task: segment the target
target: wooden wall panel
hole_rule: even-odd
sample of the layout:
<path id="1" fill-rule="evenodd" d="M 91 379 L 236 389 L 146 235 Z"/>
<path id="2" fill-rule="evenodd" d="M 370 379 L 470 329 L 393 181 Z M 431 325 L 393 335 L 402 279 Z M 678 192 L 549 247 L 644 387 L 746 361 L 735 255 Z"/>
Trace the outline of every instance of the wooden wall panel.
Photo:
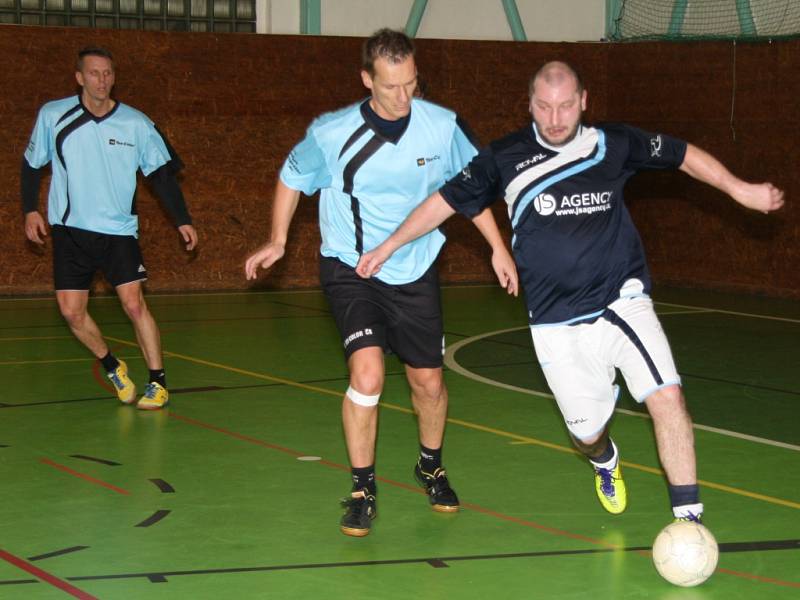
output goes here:
<path id="1" fill-rule="evenodd" d="M 318 240 L 316 198 L 304 198 L 296 214 L 286 256 L 270 275 L 251 285 L 243 279 L 243 259 L 268 236 L 271 192 L 283 159 L 315 115 L 351 103 L 367 95 L 358 78 L 361 39 L 349 38 L 148 32 L 0 26 L 0 50 L 10 68 L 0 70 L 0 116 L 5 124 L 0 130 L 0 249 L 3 257 L 0 294 L 47 293 L 52 287 L 49 247 L 41 252 L 23 239 L 19 205 L 19 163 L 38 109 L 47 100 L 63 97 L 77 90 L 72 72 L 76 50 L 89 43 L 107 46 L 117 57 L 116 98 L 146 112 L 166 133 L 186 164 L 181 182 L 202 240 L 199 249 L 190 255 L 182 251 L 177 235 L 145 184 L 138 193 L 142 244 L 149 270 L 151 291 L 305 287 L 317 285 Z M 770 179 L 788 191 L 789 204 L 781 214 L 768 217 L 744 211 L 719 193 L 678 173 L 647 173 L 633 178 L 626 192 L 630 209 L 643 237 L 655 280 L 699 287 L 733 288 L 778 295 L 800 296 L 800 270 L 795 268 L 800 250 L 800 217 L 792 201 L 800 190 L 796 165 L 797 103 L 800 91 L 800 42 L 734 45 L 727 43 L 572 44 L 418 40 L 418 66 L 428 85 L 428 98 L 459 111 L 484 143 L 527 123 L 527 80 L 543 61 L 558 58 L 571 60 L 583 73 L 589 90 L 588 121 L 621 121 L 683 137 L 706 148 L 747 179 Z M 456 216 L 445 225 L 451 239 L 439 264 L 443 282 L 492 282 L 487 250 L 473 226 Z M 509 235 L 504 203 L 495 205 L 497 218 Z"/>

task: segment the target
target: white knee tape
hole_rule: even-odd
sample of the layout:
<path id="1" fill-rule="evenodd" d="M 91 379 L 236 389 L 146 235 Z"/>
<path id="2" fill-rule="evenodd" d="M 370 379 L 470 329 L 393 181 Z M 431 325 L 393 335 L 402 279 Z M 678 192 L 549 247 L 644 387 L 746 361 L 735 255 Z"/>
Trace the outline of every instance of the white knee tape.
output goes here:
<path id="1" fill-rule="evenodd" d="M 372 395 L 366 395 L 359 392 L 350 385 L 345 393 L 351 401 L 357 405 L 369 407 L 377 405 L 380 398 L 380 394 Z"/>

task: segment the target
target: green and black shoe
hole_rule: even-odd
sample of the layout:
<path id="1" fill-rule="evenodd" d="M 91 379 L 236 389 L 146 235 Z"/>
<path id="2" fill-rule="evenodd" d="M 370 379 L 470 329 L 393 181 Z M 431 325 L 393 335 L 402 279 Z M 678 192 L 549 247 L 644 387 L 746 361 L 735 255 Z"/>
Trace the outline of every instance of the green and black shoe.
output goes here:
<path id="1" fill-rule="evenodd" d="M 371 494 L 365 487 L 364 489 L 353 491 L 350 498 L 342 498 L 342 505 L 346 510 L 340 521 L 340 530 L 346 535 L 357 537 L 363 537 L 369 534 L 372 520 L 376 517 L 376 496 Z"/>
<path id="2" fill-rule="evenodd" d="M 431 473 L 423 471 L 418 461 L 414 469 L 414 475 L 419 484 L 426 489 L 430 503 L 434 511 L 441 512 L 455 512 L 459 510 L 459 500 L 454 490 L 452 489 L 446 476 L 446 471 L 440 467 L 436 469 Z"/>

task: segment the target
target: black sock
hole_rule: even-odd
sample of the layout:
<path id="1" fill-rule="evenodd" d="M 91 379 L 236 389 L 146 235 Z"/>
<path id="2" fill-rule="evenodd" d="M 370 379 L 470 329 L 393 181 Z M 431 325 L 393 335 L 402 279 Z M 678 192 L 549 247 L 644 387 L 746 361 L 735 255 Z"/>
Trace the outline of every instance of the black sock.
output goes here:
<path id="1" fill-rule="evenodd" d="M 674 507 L 695 504 L 699 503 L 699 487 L 697 484 L 687 485 L 670 485 L 668 486 L 671 505 Z"/>
<path id="2" fill-rule="evenodd" d="M 157 383 L 166 389 L 166 384 L 165 371 L 162 369 L 155 369 L 157 370 L 149 369 L 149 382 L 153 382 Z"/>
<path id="3" fill-rule="evenodd" d="M 605 449 L 601 455 L 597 457 L 591 457 L 590 459 L 592 462 L 600 465 L 609 462 L 614 456 L 614 447 L 612 443 L 610 436 L 607 441 L 607 445 Z"/>
<path id="4" fill-rule="evenodd" d="M 120 364 L 117 358 L 112 355 L 110 351 L 103 357 L 98 359 L 101 363 L 104 369 L 109 373 L 115 370 Z"/>
<path id="5" fill-rule="evenodd" d="M 442 448 L 434 449 L 430 449 L 420 444 L 419 464 L 421 469 L 425 472 L 433 474 L 436 469 L 441 467 Z"/>
<path id="6" fill-rule="evenodd" d="M 364 489 L 366 489 L 370 495 L 376 495 L 377 489 L 375 478 L 375 468 L 373 464 L 367 467 L 357 468 L 351 468 L 352 479 L 353 483 L 353 491 Z"/>

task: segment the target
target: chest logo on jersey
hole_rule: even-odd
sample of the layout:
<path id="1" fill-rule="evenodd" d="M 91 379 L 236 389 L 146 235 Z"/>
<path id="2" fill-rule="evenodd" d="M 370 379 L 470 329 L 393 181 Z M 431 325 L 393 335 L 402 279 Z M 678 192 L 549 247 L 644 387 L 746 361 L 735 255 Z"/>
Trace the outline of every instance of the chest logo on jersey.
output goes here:
<path id="1" fill-rule="evenodd" d="M 565 195 L 559 200 L 551 194 L 543 193 L 536 196 L 533 203 L 535 211 L 544 217 L 554 214 L 558 216 L 583 215 L 604 212 L 612 208 L 611 200 L 613 195 L 613 191 L 604 191 L 579 194 Z"/>
<path id="2" fill-rule="evenodd" d="M 515 165 L 515 170 L 519 171 L 529 166 L 533 165 L 548 157 L 544 153 L 539 153 Z"/>
<path id="3" fill-rule="evenodd" d="M 421 167 L 427 164 L 440 159 L 440 155 L 436 155 L 429 157 L 421 157 L 416 160 L 416 164 Z"/>
<path id="4" fill-rule="evenodd" d="M 132 143 L 112 138 L 108 139 L 108 144 L 112 146 L 116 145 L 117 146 L 135 147 L 136 146 Z"/>

